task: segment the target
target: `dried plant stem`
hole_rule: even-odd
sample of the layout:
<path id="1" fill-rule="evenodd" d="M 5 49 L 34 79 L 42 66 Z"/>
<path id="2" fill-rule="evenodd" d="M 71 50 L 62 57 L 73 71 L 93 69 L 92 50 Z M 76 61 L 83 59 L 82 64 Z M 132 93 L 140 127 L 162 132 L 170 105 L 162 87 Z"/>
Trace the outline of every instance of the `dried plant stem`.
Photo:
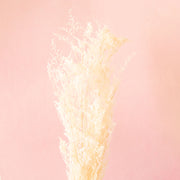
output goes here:
<path id="1" fill-rule="evenodd" d="M 48 65 L 48 70 L 49 76 L 53 83 L 57 99 L 56 102 L 56 107 L 65 129 L 65 135 L 69 142 L 60 139 L 60 149 L 67 167 L 68 180 L 101 180 L 103 177 L 103 171 L 105 167 L 105 153 L 108 147 L 110 138 L 114 124 L 112 120 L 112 108 L 114 95 L 118 86 L 118 79 L 113 79 L 111 75 L 113 74 L 110 69 L 109 64 L 110 60 L 113 55 L 126 40 L 117 38 L 105 27 L 97 27 L 95 31 L 89 22 L 84 30 L 77 21 L 71 16 L 67 27 L 61 29 L 67 34 L 63 35 L 56 33 L 52 42 L 52 57 Z M 55 43 L 57 39 L 69 43 L 71 50 L 69 56 L 63 56 Z"/>

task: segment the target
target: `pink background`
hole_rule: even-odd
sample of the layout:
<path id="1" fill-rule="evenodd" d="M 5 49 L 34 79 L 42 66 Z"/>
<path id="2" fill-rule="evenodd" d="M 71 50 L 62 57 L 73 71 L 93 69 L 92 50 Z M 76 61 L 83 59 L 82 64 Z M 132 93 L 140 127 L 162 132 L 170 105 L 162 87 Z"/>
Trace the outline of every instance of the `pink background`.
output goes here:
<path id="1" fill-rule="evenodd" d="M 65 165 L 58 150 L 59 142 L 58 137 L 63 134 L 63 128 L 58 118 L 53 103 L 53 95 L 51 83 L 48 78 L 46 68 L 49 55 L 49 49 L 51 33 L 56 31 L 57 27 L 66 25 L 68 8 L 72 8 L 73 15 L 77 17 L 83 22 L 90 20 L 97 20 L 108 25 L 115 34 L 129 38 L 129 42 L 115 55 L 115 62 L 119 64 L 130 54 L 135 51 L 136 55 L 130 63 L 121 77 L 122 81 L 116 96 L 114 111 L 114 119 L 117 125 L 113 134 L 109 155 L 109 161 L 104 180 L 180 180 L 180 48 L 180 2 L 176 0 L 129 0 L 123 1 L 117 0 L 6 0 L 1 0 L 0 5 L 0 174 L 3 180 L 66 180 Z"/>

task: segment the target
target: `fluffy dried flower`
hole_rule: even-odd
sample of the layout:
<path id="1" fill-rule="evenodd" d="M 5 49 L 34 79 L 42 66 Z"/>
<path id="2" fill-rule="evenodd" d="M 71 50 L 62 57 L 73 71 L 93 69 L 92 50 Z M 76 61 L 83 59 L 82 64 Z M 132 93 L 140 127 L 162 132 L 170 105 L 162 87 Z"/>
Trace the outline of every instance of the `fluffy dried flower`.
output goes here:
<path id="1" fill-rule="evenodd" d="M 51 59 L 48 65 L 48 70 L 49 76 L 53 83 L 55 92 L 57 99 L 55 104 L 65 129 L 65 135 L 69 142 L 60 139 L 60 149 L 67 167 L 68 180 L 98 180 L 102 179 L 105 165 L 105 153 L 108 147 L 110 138 L 114 124 L 112 120 L 112 110 L 113 98 L 119 83 L 118 79 L 112 79 L 112 72 L 109 66 L 109 63 L 112 56 L 126 40 L 115 37 L 106 26 L 101 27 L 99 26 L 94 29 L 91 23 L 87 23 L 87 27 L 83 28 L 80 25 L 71 15 L 70 20 L 65 28 L 61 28 L 61 33 L 55 33 L 52 42 L 52 54 Z M 60 41 L 64 41 L 70 45 L 71 50 L 69 56 L 63 56 L 57 46 L 56 40 Z"/>

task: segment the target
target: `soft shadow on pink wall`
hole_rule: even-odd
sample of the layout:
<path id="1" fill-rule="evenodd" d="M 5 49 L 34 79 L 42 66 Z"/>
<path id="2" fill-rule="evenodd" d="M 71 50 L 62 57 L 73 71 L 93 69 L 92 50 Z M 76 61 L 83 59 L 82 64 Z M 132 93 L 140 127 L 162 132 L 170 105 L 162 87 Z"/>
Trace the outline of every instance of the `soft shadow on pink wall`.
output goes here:
<path id="1" fill-rule="evenodd" d="M 69 0 L 46 0 L 26 1 L 18 0 L 12 1 L 8 0 L 1 3 L 0 10 L 0 92 L 0 174 L 3 180 L 50 180 L 66 179 L 65 166 L 58 149 L 59 143 L 58 137 L 63 134 L 63 128 L 58 118 L 53 103 L 54 98 L 50 82 L 46 71 L 46 67 L 49 56 L 51 33 L 55 32 L 59 26 L 63 26 L 67 20 L 67 12 L 69 8 L 73 8 L 73 14 L 83 21 L 95 20 L 107 24 L 116 35 L 128 37 L 129 41 L 119 52 L 115 57 L 115 63 L 120 64 L 131 52 L 136 51 L 136 56 L 129 64 L 126 70 L 121 76 L 122 82 L 117 94 L 114 110 L 114 119 L 117 125 L 114 132 L 109 153 L 109 162 L 104 180 L 170 180 L 180 180 L 180 120 L 179 104 L 180 100 L 179 87 L 180 81 L 179 64 L 179 32 L 180 28 L 179 24 L 180 14 L 177 10 L 180 5 L 178 1 L 149 0 L 124 1 L 112 0 L 81 0 L 77 1 Z"/>
<path id="2" fill-rule="evenodd" d="M 156 13 L 160 17 L 157 19 L 155 19 L 153 25 L 150 26 L 147 38 L 148 46 L 151 58 L 150 67 L 152 75 L 153 81 L 154 93 L 156 94 L 156 98 L 158 102 L 158 109 L 161 116 L 159 121 L 162 125 L 164 131 L 165 139 L 166 143 L 170 143 L 169 145 L 171 149 L 174 149 L 174 154 L 179 161 L 180 157 L 180 110 L 180 63 L 180 55 L 179 51 L 180 43 L 180 34 L 179 36 L 180 28 L 180 14 L 178 8 L 174 6 L 170 5 L 167 7 L 160 7 Z M 180 161 L 178 165 L 180 166 Z"/>

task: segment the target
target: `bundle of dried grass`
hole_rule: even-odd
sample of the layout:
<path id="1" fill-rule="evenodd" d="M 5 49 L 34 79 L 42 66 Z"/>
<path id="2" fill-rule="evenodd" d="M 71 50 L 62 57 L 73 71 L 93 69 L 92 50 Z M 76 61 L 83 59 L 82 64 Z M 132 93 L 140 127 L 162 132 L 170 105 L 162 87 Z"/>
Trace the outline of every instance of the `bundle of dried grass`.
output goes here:
<path id="1" fill-rule="evenodd" d="M 104 26 L 103 27 L 97 26 L 95 31 L 90 23 L 83 29 L 76 20 L 70 15 L 70 20 L 66 27 L 61 29 L 66 35 L 56 33 L 52 41 L 52 57 L 48 65 L 48 70 L 49 76 L 53 83 L 57 99 L 55 103 L 65 129 L 65 135 L 69 141 L 60 140 L 60 149 L 67 167 L 68 180 L 98 180 L 102 179 L 105 165 L 105 153 L 107 149 L 114 124 L 112 120 L 112 107 L 114 94 L 118 86 L 119 80 L 112 77 L 113 73 L 110 68 L 109 63 L 112 56 L 126 40 L 117 38 Z M 68 43 L 72 50 L 68 56 L 63 56 L 57 46 L 56 40 L 62 40 Z"/>

